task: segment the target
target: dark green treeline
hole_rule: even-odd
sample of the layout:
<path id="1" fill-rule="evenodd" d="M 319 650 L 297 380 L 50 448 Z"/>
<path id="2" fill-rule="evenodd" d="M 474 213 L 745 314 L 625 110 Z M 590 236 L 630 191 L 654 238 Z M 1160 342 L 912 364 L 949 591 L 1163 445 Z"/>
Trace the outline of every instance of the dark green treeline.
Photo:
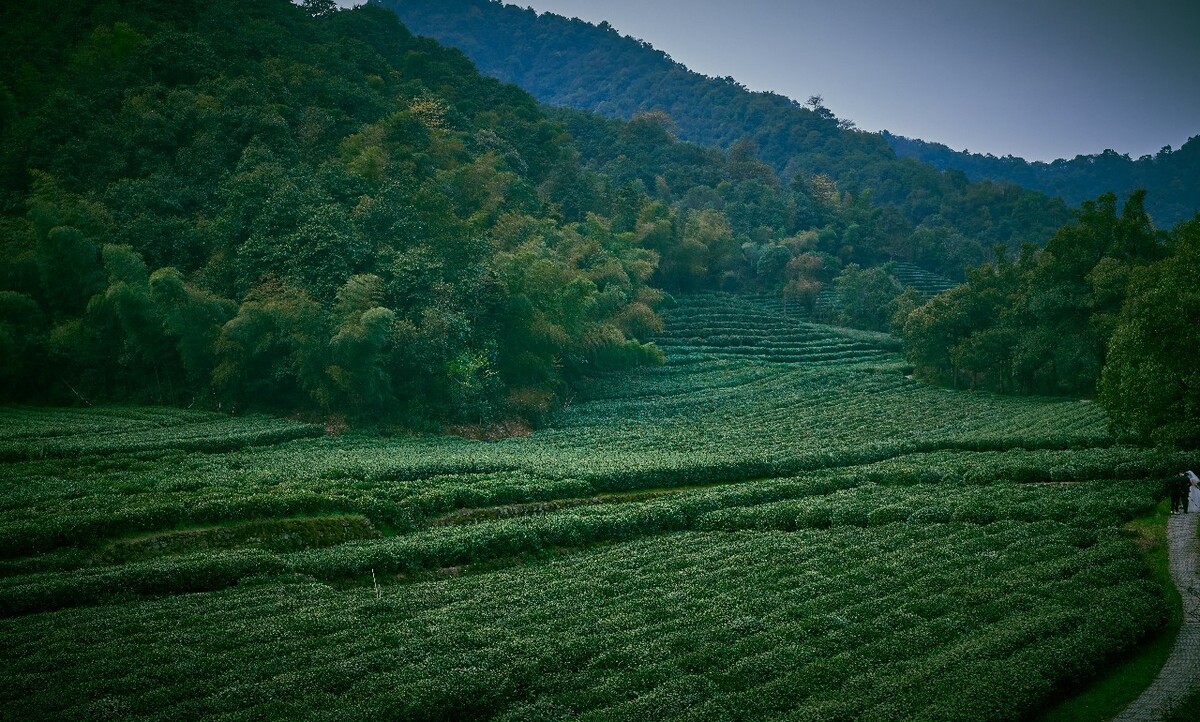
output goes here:
<path id="1" fill-rule="evenodd" d="M 972 182 L 960 171 L 941 172 L 924 163 L 898 157 L 880 134 L 856 130 L 850 120 L 838 117 L 815 95 L 807 104 L 776 94 L 750 91 L 732 78 L 713 78 L 694 73 L 645 42 L 622 36 L 608 24 L 596 25 L 493 0 L 377 0 L 381 6 L 393 9 L 412 30 L 464 51 L 484 73 L 517 84 L 545 103 L 627 120 L 659 111 L 671 117 L 681 139 L 756 157 L 780 175 L 853 196 L 877 215 L 872 224 L 857 221 L 840 234 L 840 246 L 886 248 L 890 255 L 947 276 L 961 279 L 965 266 L 983 263 L 994 245 L 1017 249 L 1027 242 L 1042 245 L 1070 216 L 1063 202 L 1011 184 Z M 585 156 L 606 155 L 606 148 L 583 142 Z"/>
<path id="2" fill-rule="evenodd" d="M 339 13 L 321 2 L 298 7 L 282 0 L 221 0 L 201 2 L 83 2 L 8 4 L 3 12 L 3 104 L 0 335 L 3 396 L 21 401 L 134 400 L 471 421 L 515 413 L 537 418 L 578 374 L 660 360 L 660 352 L 638 340 L 657 328 L 660 293 L 647 286 L 658 257 L 615 231 L 607 217 L 570 205 L 594 179 L 581 172 L 569 138 L 524 92 L 479 76 L 462 55 L 409 35 L 392 14 L 374 7 Z"/>
<path id="3" fill-rule="evenodd" d="M 1020 393 L 1096 396 L 1106 406 L 1117 430 L 1164 445 L 1200 446 L 1200 292 L 1200 215 L 1168 232 L 1156 230 L 1145 210 L 1145 191 L 1132 193 L 1118 212 L 1117 197 L 1110 193 L 1082 204 L 1074 222 L 1061 228 L 1044 249 L 1025 248 L 1015 260 L 998 248 L 996 261 L 970 271 L 966 283 L 940 295 L 900 319 L 910 359 L 924 378 L 960 386 Z"/>
<path id="4" fill-rule="evenodd" d="M 572 111 L 546 111 L 523 91 L 480 76 L 461 54 L 414 36 L 378 6 L 338 12 L 329 3 L 271 0 L 163 3 L 78 1 L 55 4 L 14 4 L 4 7 L 0 75 L 0 360 L 0 390 L 8 400 L 63 402 L 125 400 L 470 422 L 520 415 L 537 422 L 581 376 L 662 359 L 645 340 L 657 330 L 664 293 L 706 288 L 781 290 L 810 308 L 820 292 L 844 274 L 897 257 L 957 273 L 984 257 L 981 243 L 946 226 L 914 228 L 892 210 L 825 174 L 805 172 L 782 179 L 748 140 L 722 152 L 678 141 L 674 120 L 652 112 L 623 123 Z"/>
<path id="5" fill-rule="evenodd" d="M 954 151 L 943 144 L 911 139 L 884 132 L 882 136 L 898 155 L 919 160 L 939 169 L 953 169 L 961 171 L 974 180 L 984 179 L 1015 184 L 1063 199 L 1072 206 L 1110 191 L 1123 195 L 1140 188 L 1147 190 L 1146 210 L 1158 225 L 1169 228 L 1200 212 L 1200 135 L 1193 136 L 1177 150 L 1165 145 L 1158 153 L 1135 159 L 1112 150 L 1049 162 L 1029 161 L 1016 157 Z"/>
<path id="6" fill-rule="evenodd" d="M 861 156 L 839 151 L 832 167 L 805 154 L 782 176 L 768 149 L 747 137 L 723 151 L 681 141 L 682 125 L 664 113 L 642 112 L 628 122 L 540 106 L 525 91 L 482 77 L 462 54 L 410 34 L 391 13 L 375 6 L 337 12 L 329 3 L 270 0 L 162 3 L 76 0 L 55 5 L 13 4 L 3 8 L 0 82 L 0 394 L 5 400 L 70 403 L 122 400 L 470 424 L 517 416 L 538 423 L 583 376 L 663 360 L 648 339 L 662 327 L 657 311 L 672 293 L 706 289 L 782 292 L 793 307 L 812 309 L 823 292 L 839 294 L 838 320 L 876 329 L 908 322 L 915 360 L 926 375 L 1016 391 L 1091 393 L 1103 371 L 1105 400 L 1146 396 L 1130 390 L 1148 382 L 1137 368 L 1117 370 L 1122 348 L 1146 347 L 1132 321 L 1179 297 L 1156 298 L 1154 274 L 1181 273 L 1189 227 L 1168 236 L 1152 231 L 1137 196 L 1118 218 L 1112 199 L 1088 206 L 1043 252 L 973 272 L 961 298 L 994 277 L 1006 289 L 935 344 L 916 319 L 935 317 L 937 306 L 901 289 L 878 265 L 900 259 L 954 276 L 985 260 L 989 243 L 1038 238 L 1058 212 L 1041 196 L 920 169 L 900 205 L 879 201 L 895 191 Z M 1062 272 L 1059 263 L 1099 222 L 1127 245 L 1089 247 Z M 817 108 L 794 109 L 819 126 L 830 125 L 829 148 L 861 138 Z M 964 233 L 966 217 L 993 218 L 978 236 Z M 941 211 L 914 221 L 919 196 Z M 1069 314 L 1048 312 L 1068 285 Z M 1019 335 L 1018 356 L 992 352 Z M 1148 435 L 1163 424 L 1149 416 L 1136 427 Z"/>

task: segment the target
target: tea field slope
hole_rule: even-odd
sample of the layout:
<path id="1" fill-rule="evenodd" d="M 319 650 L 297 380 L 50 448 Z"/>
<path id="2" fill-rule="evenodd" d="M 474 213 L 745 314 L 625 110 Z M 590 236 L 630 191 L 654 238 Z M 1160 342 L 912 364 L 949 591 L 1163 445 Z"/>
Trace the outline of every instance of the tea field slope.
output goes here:
<path id="1" fill-rule="evenodd" d="M 715 294 L 680 298 L 660 339 L 668 364 L 592 383 L 545 430 L 491 444 L 444 437 L 309 437 L 311 426 L 155 409 L 0 411 L 0 448 L 11 449 L 0 468 L 0 640 L 5 649 L 0 705 L 15 715 L 130 718 L 387 716 L 408 719 L 1015 719 L 1034 711 L 1155 633 L 1167 621 L 1167 605 L 1121 525 L 1155 506 L 1164 477 L 1183 461 L 1174 455 L 1114 444 L 1098 407 L 1074 400 L 1013 398 L 945 391 L 911 381 L 893 338 L 805 323 L 759 299 Z"/>

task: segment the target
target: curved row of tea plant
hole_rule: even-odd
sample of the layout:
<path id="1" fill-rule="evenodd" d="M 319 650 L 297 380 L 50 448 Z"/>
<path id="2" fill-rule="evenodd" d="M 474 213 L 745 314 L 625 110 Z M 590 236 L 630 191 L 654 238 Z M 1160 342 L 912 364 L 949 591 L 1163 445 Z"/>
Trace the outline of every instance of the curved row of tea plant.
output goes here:
<path id="1" fill-rule="evenodd" d="M 157 459 L 116 457 L 88 462 L 55 459 L 0 465 L 0 551 L 8 560 L 63 547 L 93 547 L 124 535 L 260 519 L 348 513 L 363 514 L 382 527 L 402 531 L 418 528 L 432 519 L 459 509 L 582 498 L 625 488 L 690 487 L 880 462 L 851 472 L 881 483 L 912 483 L 942 480 L 973 483 L 990 480 L 1052 481 L 1161 476 L 1178 469 L 1184 457 L 1124 447 L 1058 451 L 962 452 L 971 447 L 969 439 L 951 442 L 917 438 L 908 443 L 876 444 L 851 436 L 841 451 L 810 431 L 809 439 L 778 440 L 774 449 L 735 448 L 755 442 L 755 438 L 695 433 L 693 445 L 655 446 L 631 432 L 617 451 L 601 435 L 603 418 L 581 429 L 578 439 L 596 438 L 596 444 L 567 444 L 568 436 L 549 431 L 521 440 L 491 444 L 452 439 L 314 439 L 221 454 L 169 453 Z"/>
<path id="2" fill-rule="evenodd" d="M 0 621 L 0 637 L 5 647 L 3 705 L 16 715 L 125 718 L 235 716 L 306 719 L 336 708 L 342 716 L 409 719 L 710 719 L 735 714 L 747 718 L 1016 720 L 1048 699 L 1056 685 L 1087 676 L 1099 661 L 1130 647 L 1166 617 L 1153 586 L 1137 577 L 1141 559 L 1124 540 L 1067 524 L 1004 522 L 992 525 L 906 525 L 782 533 L 687 533 L 633 542 L 517 569 L 416 585 L 340 590 L 300 580 L 277 580 L 206 595 L 190 595 Z"/>
<path id="3" fill-rule="evenodd" d="M 818 325 L 785 315 L 783 307 L 768 299 L 743 297 L 716 293 L 682 297 L 674 308 L 663 313 L 667 329 L 654 340 L 673 363 L 710 358 L 749 358 L 777 363 L 894 362 L 899 358 L 892 353 L 901 350 L 898 341 L 886 335 Z"/>
<path id="4" fill-rule="evenodd" d="M 322 427 L 268 416 L 235 417 L 221 414 L 153 407 L 104 407 L 68 410 L 26 407 L 0 409 L 0 460 L 8 461 L 91 455 L 132 454 L 178 450 L 209 452 L 227 451 L 254 445 L 268 445 L 296 439 L 320 436 L 323 432 Z"/>
<path id="5" fill-rule="evenodd" d="M 1185 457 L 1115 444 L 1100 408 L 1084 402 L 948 392 L 911 382 L 888 337 L 798 323 L 770 300 L 713 295 L 683 298 L 667 315 L 668 364 L 616 377 L 597 377 L 542 431 L 489 444 L 457 438 L 363 434 L 282 441 L 259 435 L 272 424 L 309 435 L 322 429 L 280 421 L 144 409 L 0 410 L 0 448 L 22 449 L 0 464 L 0 664 L 0 706 L 20 716 L 150 718 L 209 716 L 304 719 L 329 708 L 354 717 L 538 719 L 746 718 L 1007 720 L 1027 714 L 1163 627 L 1165 602 L 1121 524 L 1151 508 Z"/>
<path id="6" fill-rule="evenodd" d="M 928 298 L 959 285 L 959 283 L 938 274 L 933 273 L 913 264 L 905 262 L 894 262 L 892 266 L 891 274 L 905 287 L 912 288 Z"/>
<path id="7" fill-rule="evenodd" d="M 57 569 L 0 578 L 0 614 L 23 614 L 100 601 L 115 594 L 157 595 L 218 589 L 255 575 L 293 572 L 328 581 L 366 578 L 373 574 L 403 574 L 545 554 L 559 548 L 577 548 L 687 530 L 775 529 L 788 531 L 848 526 L 865 528 L 893 524 L 969 523 L 983 525 L 1009 520 L 1070 522 L 1090 530 L 1114 526 L 1151 508 L 1162 484 L 1158 480 L 1081 482 L 1069 485 L 1018 485 L 1007 481 L 978 486 L 947 483 L 884 486 L 868 481 L 866 475 L 849 472 L 784 480 L 767 480 L 654 497 L 629 503 L 568 508 L 533 517 L 485 521 L 469 526 L 434 527 L 397 536 L 290 553 L 266 553 L 272 546 L 268 539 L 237 552 L 211 551 L 111 566 L 107 553 L 91 565 L 63 575 L 75 558 Z"/>

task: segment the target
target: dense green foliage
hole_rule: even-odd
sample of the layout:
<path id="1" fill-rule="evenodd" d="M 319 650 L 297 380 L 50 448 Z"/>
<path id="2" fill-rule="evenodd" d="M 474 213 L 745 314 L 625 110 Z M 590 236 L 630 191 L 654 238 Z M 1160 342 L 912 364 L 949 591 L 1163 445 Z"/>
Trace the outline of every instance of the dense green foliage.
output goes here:
<path id="1" fill-rule="evenodd" d="M 0 85 L 9 101 L 0 140 L 0 392 L 9 399 L 132 399 L 180 402 L 209 398 L 227 408 L 304 409 L 362 415 L 381 413 L 476 421 L 514 412 L 537 418 L 576 378 L 599 370 L 661 360 L 658 352 L 636 340 L 657 328 L 657 292 L 647 286 L 657 256 L 613 231 L 607 218 L 562 207 L 582 175 L 569 139 L 526 93 L 479 76 L 461 54 L 411 36 L 391 13 L 372 7 L 336 13 L 318 3 L 301 8 L 281 0 L 242 2 L 5 4 Z"/>
<path id="2" fill-rule="evenodd" d="M 883 137 L 899 156 L 917 159 L 940 169 L 953 169 L 963 172 L 971 179 L 1013 183 L 1063 199 L 1072 206 L 1110 191 L 1124 195 L 1140 188 L 1148 191 L 1146 211 L 1160 227 L 1170 227 L 1200 212 L 1200 136 L 1193 137 L 1175 151 L 1168 145 L 1153 156 L 1147 155 L 1135 160 L 1111 150 L 1092 155 L 1083 155 L 1051 162 L 1030 162 L 1010 155 L 1000 158 L 987 154 L 953 151 L 945 145 L 896 136 L 885 131 Z"/>
<path id="3" fill-rule="evenodd" d="M 395 10 L 410 29 L 462 50 L 484 73 L 521 86 L 546 103 L 596 112 L 609 117 L 632 119 L 647 112 L 662 111 L 673 120 L 682 139 L 733 150 L 743 157 L 756 157 L 790 182 L 796 177 L 820 194 L 849 195 L 877 215 L 870 224 L 856 219 L 852 230 L 840 229 L 851 246 L 866 245 L 948 275 L 960 276 L 966 265 L 983 261 L 969 251 L 1001 244 L 1014 249 L 1029 241 L 1040 245 L 1068 218 L 1064 203 L 1012 185 L 970 182 L 960 171 L 941 172 L 926 164 L 898 158 L 881 135 L 857 131 L 816 100 L 808 106 L 772 93 L 752 93 L 731 78 L 711 78 L 696 74 L 642 41 L 620 36 L 611 26 L 590 24 L 491 0 L 381 0 L 381 5 Z M 585 159 L 612 147 L 580 140 Z"/>
<path id="4" fill-rule="evenodd" d="M 243 438 L 260 423 L 193 412 L 136 409 L 6 409 L 2 420 L 11 461 L 0 466 L 0 635 L 4 709 L 31 716 L 138 717 L 234 715 L 293 720 L 329 710 L 409 719 L 712 718 L 727 712 L 762 720 L 797 714 L 837 719 L 1017 720 L 1085 680 L 1163 625 L 1168 611 L 1134 544 L 1117 532 L 1120 523 L 1151 508 L 1179 455 L 1113 445 L 1099 407 L 1074 401 L 968 394 L 907 381 L 894 338 L 811 324 L 783 314 L 777 297 L 686 296 L 665 313 L 667 365 L 596 379 L 550 425 L 530 436 L 486 444 L 450 437 L 349 436 L 285 441 L 249 449 L 215 444 L 220 433 Z M 89 441 L 105 423 L 113 427 L 102 450 Z M 212 447 L 189 443 L 212 431 Z"/>
<path id="5" fill-rule="evenodd" d="M 515 415 L 540 423 L 580 380 L 603 370 L 662 361 L 657 350 L 641 342 L 660 327 L 660 292 L 718 288 L 781 292 L 798 312 L 813 313 L 833 293 L 825 318 L 884 331 L 898 287 L 874 266 L 896 257 L 951 274 L 984 256 L 979 239 L 911 224 L 865 192 L 842 191 L 826 174 L 804 174 L 786 181 L 744 142 L 724 152 L 679 141 L 671 119 L 651 112 L 624 123 L 566 109 L 547 116 L 526 93 L 479 76 L 460 54 L 412 36 L 387 13 L 373 6 L 347 12 L 262 0 L 255 3 L 181 5 L 170 10 L 130 2 L 6 8 L 5 32 L 54 50 L 26 56 L 21 42 L 6 46 L 0 87 L 9 89 L 11 120 L 1 131 L 0 394 L 9 399 L 66 401 L 120 399 L 459 422 L 483 422 Z"/>
<path id="6" fill-rule="evenodd" d="M 871 205 L 867 197 L 838 193 L 828 178 L 783 180 L 743 143 L 726 152 L 677 141 L 675 124 L 663 113 L 645 113 L 628 122 L 607 120 L 590 113 L 565 109 L 554 112 L 575 140 L 586 166 L 601 184 L 592 188 L 588 203 L 610 198 L 614 231 L 629 232 L 636 243 L 659 254 L 660 262 L 652 283 L 673 292 L 715 288 L 780 293 L 801 310 L 813 313 L 822 294 L 842 293 L 849 303 L 862 303 L 859 286 L 840 277 L 865 266 L 874 269 L 893 258 L 913 258 L 940 268 L 953 269 L 984 253 L 978 242 L 961 239 L 957 245 L 931 246 L 918 253 L 906 245 L 912 236 L 883 209 Z M 932 296 L 930 288 L 915 277 L 935 275 L 909 262 L 907 281 Z M 866 325 L 879 330 L 887 326 Z"/>
<path id="7" fill-rule="evenodd" d="M 1110 194 L 1084 204 L 1075 223 L 1062 228 L 1041 252 L 1026 247 L 1015 262 L 999 251 L 997 261 L 968 273 L 968 282 L 935 298 L 908 316 L 904 331 L 911 359 L 926 376 L 957 381 L 966 376 L 972 386 L 1016 391 L 1083 395 L 1094 393 L 1132 270 L 1164 255 L 1164 246 L 1144 210 L 1144 192 L 1132 194 L 1118 215 L 1116 197 Z"/>
<path id="8" fill-rule="evenodd" d="M 1199 217 L 1176 227 L 1169 240 L 1170 255 L 1157 262 L 1134 270 L 1130 278 L 1126 301 L 1117 320 L 1101 381 L 1100 396 L 1117 422 L 1142 437 L 1164 443 L 1200 448 L 1200 369 L 1196 362 L 1196 349 L 1200 347 L 1200 286 L 1197 282 L 1197 271 L 1200 267 L 1200 221 Z"/>
<path id="9" fill-rule="evenodd" d="M 12 705 L 23 712 L 90 717 L 247 715 L 262 719 L 315 719 L 331 708 L 356 717 L 393 717 L 409 720 L 492 719 L 711 719 L 733 714 L 761 720 L 819 711 L 825 719 L 1015 720 L 1048 697 L 1054 681 L 1091 672 L 1095 658 L 1128 647 L 1163 609 L 1150 586 L 1129 576 L 1139 563 L 1130 544 L 1066 524 L 1016 522 L 981 527 L 971 524 L 919 524 L 818 532 L 689 533 L 633 543 L 510 572 L 389 590 L 378 599 L 367 589 L 340 591 L 312 582 L 292 581 L 152 604 L 129 604 L 0 623 L 10 654 L 7 672 L 32 694 Z M 70 652 L 70 664 L 54 664 L 51 648 Z M 173 629 L 173 645 L 163 645 L 165 629 Z"/>
<path id="10" fill-rule="evenodd" d="M 479 76 L 462 55 L 413 36 L 378 6 L 340 13 L 329 0 L 68 1 L 3 6 L 0 58 L 0 399 L 65 400 L 81 408 L 4 406 L 0 422 L 0 709 L 18 718 L 157 718 L 646 719 L 736 718 L 1014 720 L 1035 712 L 1164 628 L 1169 606 L 1122 525 L 1153 508 L 1181 454 L 1121 445 L 1101 406 L 1072 399 L 965 393 L 915 382 L 891 327 L 959 298 L 1004 321 L 1005 292 L 1030 288 L 1029 314 L 1063 305 L 1053 328 L 1079 349 L 1095 342 L 1107 357 L 1035 357 L 1029 388 L 1062 391 L 1100 373 L 1113 408 L 1131 407 L 1145 383 L 1133 353 L 1170 351 L 1151 334 L 1194 333 L 1191 296 L 1160 292 L 1198 262 L 1200 221 L 1161 239 L 1133 197 L 1119 217 L 1112 197 L 1090 205 L 1040 253 L 974 272 L 963 288 L 945 277 L 980 259 L 982 244 L 1037 240 L 1061 207 L 1035 195 L 895 161 L 818 105 L 774 118 L 808 134 L 798 145 L 772 146 L 770 132 L 717 151 L 677 140 L 689 132 L 661 113 L 638 113 L 628 122 L 539 107 L 527 93 Z M 410 432 L 414 420 L 480 424 L 520 413 L 542 428 L 490 443 Z M 1195 374 L 1172 358 L 1155 364 L 1182 400 L 1169 414 L 1194 413 Z M 211 408 L 321 411 L 326 426 Z M 1113 418 L 1177 439 L 1182 426 L 1133 412 Z M 90 404 L 101 399 L 169 400 L 209 411 Z M 378 420 L 370 431 L 346 430 L 336 413 Z M 1001 372 L 971 368 L 980 386 Z M 701 88 L 682 70 L 680 92 Z"/>
<path id="11" fill-rule="evenodd" d="M 614 182 L 648 190 L 654 202 L 624 214 L 624 224 L 662 256 L 655 282 L 672 290 L 707 288 L 781 290 L 785 301 L 812 317 L 875 330 L 904 330 L 910 358 L 924 378 L 1005 391 L 1093 396 L 1112 347 L 1117 354 L 1104 397 L 1118 426 L 1148 438 L 1163 426 L 1162 438 L 1185 441 L 1195 385 L 1180 362 L 1163 357 L 1166 342 L 1191 342 L 1189 307 L 1181 276 L 1151 300 L 1152 288 L 1171 266 L 1156 266 L 1141 277 L 1136 305 L 1122 312 L 1135 269 L 1165 256 L 1165 244 L 1151 222 L 1152 214 L 1166 224 L 1194 213 L 1198 140 L 1136 162 L 1111 152 L 1048 165 L 979 157 L 970 165 L 938 153 L 930 160 L 945 172 L 895 157 L 891 147 L 904 139 L 858 132 L 814 99 L 804 106 L 774 94 L 749 92 L 731 79 L 712 79 L 693 73 L 643 42 L 621 36 L 613 29 L 489 0 L 383 0 L 415 30 L 462 49 L 483 71 L 520 85 L 545 102 L 631 120 L 629 124 L 607 123 L 588 113 L 560 110 L 587 166 Z M 928 303 L 930 293 L 906 293 L 880 265 L 891 259 L 957 278 L 970 266 L 969 283 Z M 1014 182 L 1077 202 L 1115 188 L 1129 192 L 1130 200 L 1119 218 L 1112 193 L 1084 203 L 1075 223 L 1062 226 L 1041 254 L 1034 249 L 1067 218 L 1041 195 L 1013 187 L 968 182 L 968 175 Z M 668 142 L 671 134 L 729 151 L 716 163 L 699 163 L 704 151 Z M 1165 310 L 1182 324 L 1177 334 L 1163 334 L 1151 318 Z M 1154 363 L 1140 363 L 1130 354 L 1152 336 Z M 990 248 L 1000 249 L 997 262 L 983 265 Z M 907 154 L 937 147 L 907 143 Z M 1141 187 L 1154 189 L 1151 212 Z M 1122 322 L 1139 327 L 1116 333 Z"/>
<path id="12" fill-rule="evenodd" d="M 925 379 L 1010 392 L 1098 396 L 1111 413 L 1115 427 L 1145 440 L 1196 446 L 1198 440 L 1194 416 L 1200 408 L 1200 385 L 1189 351 L 1199 343 L 1195 273 L 1200 243 L 1200 218 L 1181 224 L 1169 234 L 1155 229 L 1144 209 L 1144 191 L 1132 193 L 1118 214 L 1116 197 L 1110 193 L 1081 205 L 1076 222 L 1061 229 L 1041 251 L 1026 247 L 1015 261 L 1000 251 L 996 262 L 969 271 L 967 283 L 944 292 L 919 307 L 899 310 L 909 359 Z"/>
<path id="13" fill-rule="evenodd" d="M 610 199 L 614 230 L 630 232 L 637 245 L 657 252 L 661 261 L 652 283 L 673 292 L 718 289 L 778 293 L 797 311 L 825 320 L 873 330 L 889 330 L 893 302 L 904 287 L 915 289 L 921 301 L 955 283 L 906 260 L 890 267 L 891 259 L 910 259 L 952 274 L 986 253 L 978 240 L 912 231 L 888 209 L 871 204 L 869 194 L 839 193 L 829 177 L 795 178 L 786 183 L 772 168 L 755 157 L 750 143 L 739 143 L 726 152 L 677 141 L 675 123 L 665 113 L 643 113 L 628 122 L 606 120 L 595 114 L 562 108 L 552 115 L 562 120 L 580 150 L 586 168 L 595 172 L 602 185 L 593 188 L 591 199 Z"/>
<path id="14" fill-rule="evenodd" d="M 479 76 L 461 55 L 414 37 L 379 7 L 347 12 L 262 0 L 252 3 L 143 7 L 133 2 L 6 8 L 6 32 L 56 50 L 26 57 L 19 42 L 7 47 L 0 84 L 12 95 L 11 121 L 1 130 L 0 394 L 9 399 L 67 401 L 121 399 L 470 423 L 517 415 L 540 423 L 580 380 L 600 371 L 662 361 L 657 350 L 641 342 L 658 329 L 661 292 L 720 288 L 780 292 L 797 311 L 863 328 L 887 330 L 900 287 L 877 265 L 896 258 L 951 274 L 983 259 L 983 245 L 940 222 L 915 228 L 896 209 L 876 204 L 868 190 L 843 190 L 826 174 L 805 172 L 786 181 L 744 141 L 724 152 L 679 141 L 670 117 L 650 112 L 625 123 L 566 109 L 546 115 L 527 94 Z"/>

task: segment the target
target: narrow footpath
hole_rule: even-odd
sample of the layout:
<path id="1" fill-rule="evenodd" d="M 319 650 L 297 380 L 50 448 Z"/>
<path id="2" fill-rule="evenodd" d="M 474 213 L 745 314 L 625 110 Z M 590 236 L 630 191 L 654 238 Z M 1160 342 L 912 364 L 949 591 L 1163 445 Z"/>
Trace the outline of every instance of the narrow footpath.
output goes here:
<path id="1" fill-rule="evenodd" d="M 1116 718 L 1116 722 L 1150 722 L 1164 719 L 1184 697 L 1200 686 L 1200 578 L 1196 575 L 1200 569 L 1198 562 L 1197 523 L 1200 514 L 1190 513 L 1169 517 L 1168 525 L 1170 571 L 1183 600 L 1183 621 L 1173 650 L 1157 678 L 1146 691 Z"/>

